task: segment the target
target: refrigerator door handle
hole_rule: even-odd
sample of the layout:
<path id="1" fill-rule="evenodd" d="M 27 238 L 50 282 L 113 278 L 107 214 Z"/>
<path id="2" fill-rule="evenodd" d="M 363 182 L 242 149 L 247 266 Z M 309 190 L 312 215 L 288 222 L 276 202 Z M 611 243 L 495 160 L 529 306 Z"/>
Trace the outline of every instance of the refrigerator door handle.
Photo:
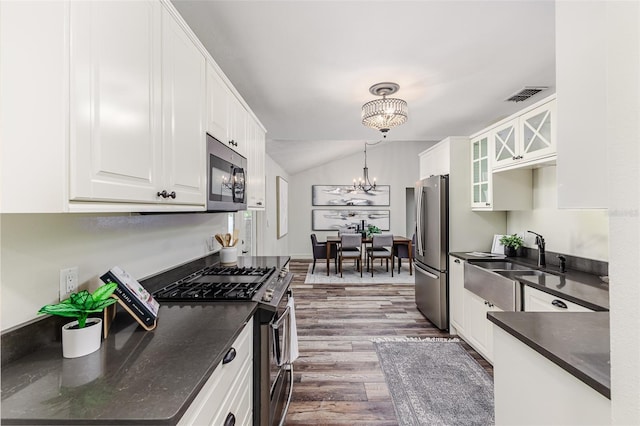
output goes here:
<path id="1" fill-rule="evenodd" d="M 416 208 L 416 226 L 417 230 L 416 235 L 416 246 L 417 253 L 421 256 L 423 255 L 422 242 L 422 207 L 423 189 L 422 185 L 419 185 L 417 193 Z"/>
<path id="2" fill-rule="evenodd" d="M 431 278 L 435 279 L 439 279 L 440 278 L 436 275 L 422 268 L 416 263 L 414 265 L 416 269 L 418 269 L 423 273 Z"/>

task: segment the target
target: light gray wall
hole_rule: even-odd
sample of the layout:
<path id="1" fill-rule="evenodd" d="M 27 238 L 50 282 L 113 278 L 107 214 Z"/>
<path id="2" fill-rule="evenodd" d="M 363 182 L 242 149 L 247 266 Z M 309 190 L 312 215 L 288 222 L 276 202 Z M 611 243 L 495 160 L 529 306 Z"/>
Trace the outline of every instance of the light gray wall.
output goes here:
<path id="1" fill-rule="evenodd" d="M 556 166 L 551 166 L 533 170 L 533 209 L 525 211 L 512 211 L 507 213 L 507 232 L 511 234 L 516 233 L 521 233 L 531 230 L 542 234 L 545 238 L 546 250 L 592 259 L 607 261 L 609 257 L 609 219 L 607 210 L 601 209 L 582 210 L 557 208 L 557 195 Z M 535 248 L 535 238 L 533 234 L 525 233 L 525 246 Z"/>
<path id="2" fill-rule="evenodd" d="M 364 143 L 362 143 L 362 151 L 358 153 L 291 176 L 289 182 L 289 251 L 293 258 L 311 258 L 310 233 L 315 232 L 320 240 L 336 232 L 328 231 L 312 231 L 311 214 L 312 207 L 311 196 L 312 185 L 351 185 L 354 178 L 362 176 L 364 163 Z M 434 144 L 434 142 L 403 142 L 389 141 L 383 144 L 367 147 L 367 160 L 370 178 L 377 177 L 377 183 L 391 185 L 390 206 L 379 209 L 390 209 L 391 232 L 398 235 L 406 234 L 405 192 L 407 187 L 413 187 L 419 177 L 418 154 Z M 318 209 L 326 209 L 330 207 L 314 207 Z"/>
<path id="3" fill-rule="evenodd" d="M 205 255 L 209 253 L 206 242 L 207 238 L 218 232 L 227 232 L 227 213 L 150 215 L 124 214 L 4 214 L 0 215 L 0 236 L 1 323 L 2 331 L 37 317 L 37 311 L 45 304 L 57 303 L 59 299 L 59 269 L 78 266 L 80 287 L 97 286 L 101 275 L 114 266 L 120 266 L 138 279 L 148 276 Z M 220 248 L 216 243 L 215 250 Z"/>
<path id="4" fill-rule="evenodd" d="M 291 200 L 291 179 L 287 173 L 267 154 L 265 163 L 266 171 L 266 207 L 264 212 L 259 212 L 257 216 L 258 220 L 258 233 L 263 229 L 262 247 L 263 252 L 257 252 L 261 255 L 289 255 L 289 240 L 291 233 L 291 229 L 289 229 L 289 233 L 280 239 L 277 238 L 277 207 L 276 184 L 276 178 L 279 176 L 283 177 L 289 184 L 289 200 Z M 291 216 L 292 212 L 288 211 L 289 219 Z M 289 201 L 289 206 L 291 206 L 291 201 Z"/>

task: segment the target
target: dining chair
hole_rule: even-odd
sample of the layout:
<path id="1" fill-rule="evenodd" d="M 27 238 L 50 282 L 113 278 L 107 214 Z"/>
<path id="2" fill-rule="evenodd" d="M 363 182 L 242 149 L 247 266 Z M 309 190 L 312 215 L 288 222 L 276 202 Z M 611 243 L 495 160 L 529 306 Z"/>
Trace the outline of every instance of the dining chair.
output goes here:
<path id="1" fill-rule="evenodd" d="M 313 259 L 312 274 L 314 273 L 316 264 L 316 260 L 320 259 L 322 260 L 326 260 L 327 254 L 326 242 L 318 242 L 317 237 L 314 232 L 311 236 Z M 334 259 L 335 267 L 337 273 L 337 253 L 336 246 L 332 245 L 330 249 L 330 258 Z"/>
<path id="2" fill-rule="evenodd" d="M 362 236 L 357 233 L 353 234 L 341 233 L 340 237 L 341 239 L 338 251 L 340 274 L 342 278 L 343 274 L 343 259 L 354 259 L 361 276 L 362 278 L 361 250 L 362 240 Z"/>
<path id="3" fill-rule="evenodd" d="M 391 275 L 393 278 L 394 268 L 394 252 L 393 235 L 389 233 L 384 234 L 373 234 L 371 246 L 367 248 L 367 268 L 370 268 L 371 272 L 371 276 L 373 276 L 374 268 L 374 259 L 386 259 L 386 270 L 389 271 L 389 260 L 391 260 Z"/>
<path id="4" fill-rule="evenodd" d="M 401 260 L 404 259 L 409 259 L 409 261 L 412 262 L 414 256 L 416 244 L 416 234 L 414 233 L 412 237 L 412 256 L 410 260 L 407 245 L 403 244 L 394 245 L 394 255 L 398 260 L 398 273 L 400 273 L 401 267 Z"/>

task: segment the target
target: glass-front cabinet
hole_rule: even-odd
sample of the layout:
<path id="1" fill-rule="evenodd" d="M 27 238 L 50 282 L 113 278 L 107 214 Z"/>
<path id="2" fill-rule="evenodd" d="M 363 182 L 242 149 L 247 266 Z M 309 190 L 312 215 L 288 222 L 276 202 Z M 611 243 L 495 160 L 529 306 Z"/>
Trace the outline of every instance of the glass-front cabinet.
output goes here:
<path id="1" fill-rule="evenodd" d="M 485 208 L 490 209 L 492 200 L 491 191 L 491 178 L 489 150 L 489 133 L 474 138 L 471 142 L 472 158 L 472 208 L 477 209 Z"/>
<path id="2" fill-rule="evenodd" d="M 492 161 L 492 170 L 496 170 L 511 167 L 517 167 L 529 163 L 535 164 L 556 156 L 555 117 L 555 98 L 525 112 L 521 115 L 494 127 L 490 140 L 493 146 Z"/>

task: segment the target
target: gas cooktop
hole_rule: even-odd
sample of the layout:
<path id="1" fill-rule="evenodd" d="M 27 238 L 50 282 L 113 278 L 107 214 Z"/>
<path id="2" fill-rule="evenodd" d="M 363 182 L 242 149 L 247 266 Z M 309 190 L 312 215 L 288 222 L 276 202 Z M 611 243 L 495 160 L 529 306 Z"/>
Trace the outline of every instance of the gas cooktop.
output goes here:
<path id="1" fill-rule="evenodd" d="M 215 266 L 206 268 L 168 285 L 153 293 L 154 298 L 160 302 L 177 301 L 202 301 L 225 300 L 251 300 L 262 286 L 273 277 L 276 267 L 228 267 Z"/>

